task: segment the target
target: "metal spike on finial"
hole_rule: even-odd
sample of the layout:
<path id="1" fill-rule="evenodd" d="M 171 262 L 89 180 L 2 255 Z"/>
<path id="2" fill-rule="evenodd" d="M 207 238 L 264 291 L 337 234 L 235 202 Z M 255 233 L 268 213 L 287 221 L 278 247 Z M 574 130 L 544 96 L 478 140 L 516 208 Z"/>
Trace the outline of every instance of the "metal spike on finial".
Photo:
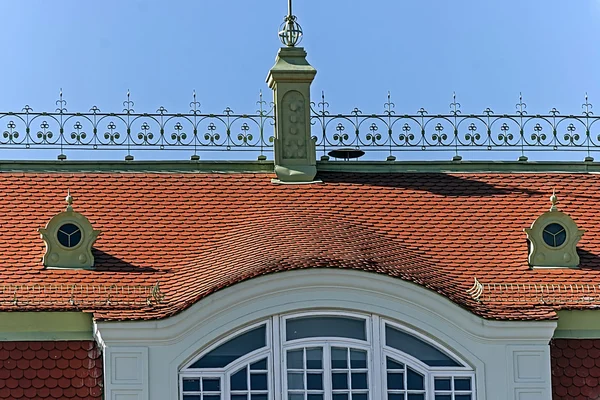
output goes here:
<path id="1" fill-rule="evenodd" d="M 73 198 L 70 193 L 70 189 L 68 189 L 68 193 L 65 199 L 65 200 L 67 204 L 67 211 L 72 211 L 73 209 L 72 205 L 73 203 Z"/>
<path id="2" fill-rule="evenodd" d="M 288 0 L 288 15 L 284 17 L 284 21 L 280 27 L 278 35 L 281 41 L 285 46 L 290 47 L 294 47 L 299 44 L 302 38 L 303 34 L 302 29 L 297 20 L 296 16 L 293 15 L 292 10 L 292 0 Z"/>
<path id="3" fill-rule="evenodd" d="M 558 209 L 557 207 L 558 199 L 555 193 L 555 189 L 553 189 L 553 193 L 550 199 L 552 205 L 550 209 L 550 211 L 557 211 Z"/>

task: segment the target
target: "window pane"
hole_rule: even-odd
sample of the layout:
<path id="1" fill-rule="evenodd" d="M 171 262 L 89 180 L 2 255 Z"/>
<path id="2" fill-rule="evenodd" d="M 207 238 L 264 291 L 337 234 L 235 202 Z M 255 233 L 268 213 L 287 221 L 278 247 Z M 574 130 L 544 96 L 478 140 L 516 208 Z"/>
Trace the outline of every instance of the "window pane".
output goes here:
<path id="1" fill-rule="evenodd" d="M 333 394 L 333 400 L 348 400 L 348 394 L 344 394 L 346 393 L 342 394 Z"/>
<path id="2" fill-rule="evenodd" d="M 308 400 L 324 400 L 323 394 L 308 394 Z"/>
<path id="3" fill-rule="evenodd" d="M 337 369 L 344 369 L 348 368 L 347 359 L 347 348 L 331 348 L 331 360 L 332 368 Z"/>
<path id="4" fill-rule="evenodd" d="M 408 394 L 408 400 L 425 400 L 425 395 L 423 394 Z"/>
<path id="5" fill-rule="evenodd" d="M 183 390 L 186 391 L 200 391 L 200 379 L 196 378 L 197 379 L 192 379 L 184 378 L 183 381 Z"/>
<path id="6" fill-rule="evenodd" d="M 389 390 L 403 390 L 404 388 L 404 374 L 400 373 L 388 373 L 387 376 L 387 385 Z"/>
<path id="7" fill-rule="evenodd" d="M 204 395 L 203 400 L 221 400 L 220 395 Z"/>
<path id="8" fill-rule="evenodd" d="M 367 374 L 365 373 L 352 373 L 351 376 L 352 382 L 351 380 L 352 389 L 366 389 L 368 388 L 367 383 Z"/>
<path id="9" fill-rule="evenodd" d="M 250 367 L 251 370 L 266 370 L 267 368 L 267 360 L 266 358 L 251 364 Z"/>
<path id="10" fill-rule="evenodd" d="M 315 348 L 311 349 L 307 349 L 306 353 L 307 359 L 307 369 L 321 369 L 323 368 L 322 363 L 323 352 L 321 348 Z"/>
<path id="11" fill-rule="evenodd" d="M 455 395 L 455 400 L 472 400 L 472 396 L 470 394 L 468 395 Z"/>
<path id="12" fill-rule="evenodd" d="M 435 400 L 452 400 L 452 396 L 448 394 L 449 395 L 437 395 L 435 396 Z"/>
<path id="13" fill-rule="evenodd" d="M 460 364 L 436 348 L 429 344 L 407 333 L 386 325 L 386 343 L 387 345 L 412 356 L 422 361 L 429 366 L 462 366 Z"/>
<path id="14" fill-rule="evenodd" d="M 247 368 L 245 368 L 232 375 L 230 380 L 231 390 L 247 390 Z"/>
<path id="15" fill-rule="evenodd" d="M 302 373 L 288 373 L 288 389 L 293 390 L 293 389 L 300 390 L 304 389 L 304 374 Z"/>
<path id="16" fill-rule="evenodd" d="M 195 362 L 190 368 L 220 368 L 225 366 L 239 358 L 253 351 L 266 346 L 266 326 L 262 325 L 230 340 L 214 349 Z"/>
<path id="17" fill-rule="evenodd" d="M 470 391 L 471 389 L 471 379 L 469 378 L 455 378 L 454 382 L 455 388 L 455 390 L 460 391 Z"/>
<path id="18" fill-rule="evenodd" d="M 231 400 L 247 400 L 247 395 L 232 395 L 231 398 Z"/>
<path id="19" fill-rule="evenodd" d="M 251 396 L 251 400 L 268 400 L 268 395 L 266 394 L 252 394 Z"/>
<path id="20" fill-rule="evenodd" d="M 404 400 L 404 394 L 388 394 L 388 400 Z"/>
<path id="21" fill-rule="evenodd" d="M 251 383 L 250 381 L 251 390 L 267 390 L 268 388 L 267 379 L 267 375 L 266 373 L 263 373 L 259 374 L 251 374 Z"/>
<path id="22" fill-rule="evenodd" d="M 304 400 L 304 394 L 288 394 L 288 400 Z"/>
<path id="23" fill-rule="evenodd" d="M 320 317 L 304 317 L 288 319 L 286 325 L 286 340 L 291 340 L 314 337 L 341 337 L 362 340 L 366 340 L 365 320 L 345 317 L 329 316 L 322 316 Z"/>
<path id="24" fill-rule="evenodd" d="M 388 357 L 386 361 L 387 363 L 387 369 L 404 369 L 404 364 L 398 362 Z"/>
<path id="25" fill-rule="evenodd" d="M 360 368 L 366 368 L 367 366 L 367 352 L 362 350 L 351 350 L 350 352 L 350 356 L 351 368 L 357 369 Z"/>
<path id="26" fill-rule="evenodd" d="M 407 376 L 407 388 L 410 390 L 423 390 L 424 388 L 424 376 L 416 372 L 409 368 L 408 367 Z"/>
<path id="27" fill-rule="evenodd" d="M 201 399 L 200 395 L 184 395 L 183 398 L 183 400 L 201 400 Z"/>
<path id="28" fill-rule="evenodd" d="M 220 391 L 220 379 L 218 378 L 203 378 L 202 381 L 203 387 L 203 391 L 206 392 L 214 391 L 216 392 Z"/>
<path id="29" fill-rule="evenodd" d="M 451 390 L 451 379 L 449 378 L 436 378 L 435 381 L 434 386 L 435 390 Z"/>
<path id="30" fill-rule="evenodd" d="M 322 375 L 323 374 L 320 373 L 316 374 L 307 374 L 307 389 L 310 390 L 323 390 L 323 382 Z"/>
<path id="31" fill-rule="evenodd" d="M 287 368 L 290 369 L 302 369 L 304 368 L 303 361 L 303 349 L 299 349 L 301 350 L 291 350 L 287 352 Z"/>
<path id="32" fill-rule="evenodd" d="M 360 394 L 355 393 L 353 394 L 352 395 L 352 400 L 368 400 L 368 394 L 366 393 L 358 393 Z"/>
<path id="33" fill-rule="evenodd" d="M 339 389 L 347 389 L 348 387 L 348 378 L 347 373 L 333 373 L 332 376 L 332 387 L 334 390 Z"/>

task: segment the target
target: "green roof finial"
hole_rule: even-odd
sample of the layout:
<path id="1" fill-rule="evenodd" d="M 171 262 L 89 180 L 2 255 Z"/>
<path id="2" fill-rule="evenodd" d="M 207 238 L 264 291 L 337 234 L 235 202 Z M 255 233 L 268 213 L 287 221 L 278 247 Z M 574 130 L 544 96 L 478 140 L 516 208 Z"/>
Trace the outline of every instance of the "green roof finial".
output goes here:
<path id="1" fill-rule="evenodd" d="M 279 34 L 280 39 L 283 44 L 288 47 L 295 47 L 301 41 L 303 34 L 301 26 L 297 22 L 297 18 L 293 15 L 292 10 L 292 0 L 288 0 L 288 15 L 284 17 L 284 21 L 280 27 Z"/>

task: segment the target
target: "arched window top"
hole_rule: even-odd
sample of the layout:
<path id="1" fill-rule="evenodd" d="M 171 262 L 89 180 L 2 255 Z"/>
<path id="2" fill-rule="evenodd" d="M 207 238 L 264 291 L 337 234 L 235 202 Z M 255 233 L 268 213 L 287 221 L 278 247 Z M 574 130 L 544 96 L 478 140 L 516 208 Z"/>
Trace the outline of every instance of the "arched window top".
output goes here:
<path id="1" fill-rule="evenodd" d="M 374 397 L 375 392 L 387 400 L 406 399 L 415 400 L 456 398 L 462 400 L 475 400 L 473 371 L 454 354 L 421 335 L 376 315 L 367 315 L 321 311 L 321 312 L 273 316 L 270 320 L 259 323 L 232 334 L 205 351 L 180 372 L 180 400 L 221 400 L 225 399 L 246 400 L 274 400 L 278 398 L 289 400 L 381 400 Z"/>

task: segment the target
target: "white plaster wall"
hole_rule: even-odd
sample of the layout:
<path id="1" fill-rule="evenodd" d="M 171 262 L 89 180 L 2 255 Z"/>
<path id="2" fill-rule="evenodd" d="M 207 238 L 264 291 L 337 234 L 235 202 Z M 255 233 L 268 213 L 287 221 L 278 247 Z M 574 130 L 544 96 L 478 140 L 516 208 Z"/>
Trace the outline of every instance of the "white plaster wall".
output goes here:
<path id="1" fill-rule="evenodd" d="M 477 400 L 551 400 L 551 383 L 549 343 L 556 325 L 554 321 L 534 322 L 504 322 L 484 320 L 459 307 L 442 296 L 414 284 L 385 276 L 356 271 L 315 269 L 274 274 L 244 282 L 211 295 L 180 314 L 165 320 L 136 322 L 100 322 L 95 324 L 95 337 L 105 350 L 105 397 L 111 400 L 178 400 L 178 369 L 208 344 L 244 325 L 278 314 L 307 309 L 340 309 L 378 314 L 424 333 L 461 356 L 475 369 Z"/>

